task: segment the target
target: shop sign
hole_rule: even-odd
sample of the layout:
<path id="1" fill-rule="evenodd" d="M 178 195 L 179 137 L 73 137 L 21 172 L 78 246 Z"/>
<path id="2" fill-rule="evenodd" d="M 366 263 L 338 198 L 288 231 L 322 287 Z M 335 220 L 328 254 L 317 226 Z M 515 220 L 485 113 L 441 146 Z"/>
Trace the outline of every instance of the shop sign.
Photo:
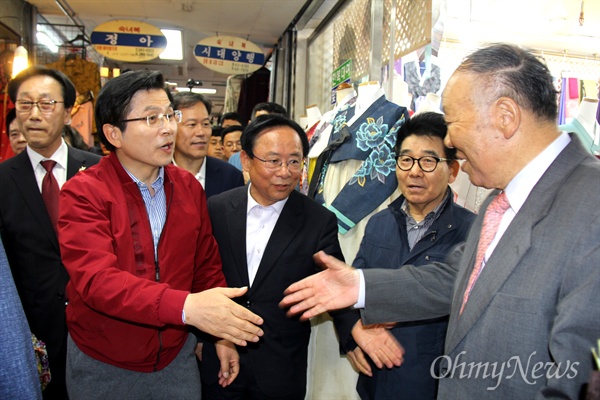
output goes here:
<path id="1" fill-rule="evenodd" d="M 336 99 L 336 89 L 340 84 L 345 82 L 349 83 L 351 82 L 352 64 L 352 60 L 350 59 L 345 62 L 340 66 L 333 71 L 332 76 L 331 102 L 331 104 L 335 104 L 337 100 Z"/>
<path id="2" fill-rule="evenodd" d="M 120 61 L 131 62 L 141 62 L 151 60 L 156 58 L 163 52 L 167 45 L 167 40 L 163 33 L 156 27 L 147 23 L 130 20 L 114 20 L 102 24 L 96 27 L 92 33 L 91 38 L 92 47 L 99 53 L 108 58 Z"/>
<path id="3" fill-rule="evenodd" d="M 255 44 L 245 39 L 229 36 L 213 36 L 202 40 L 194 47 L 194 54 L 199 63 L 210 69 L 221 73 L 230 75 L 245 74 L 251 73 L 261 68 L 265 61 L 265 57 L 261 49 Z"/>
<path id="4" fill-rule="evenodd" d="M 349 82 L 351 78 L 352 66 L 352 60 L 350 59 L 334 70 L 332 74 L 332 88 L 336 88 L 340 84 L 344 82 Z"/>

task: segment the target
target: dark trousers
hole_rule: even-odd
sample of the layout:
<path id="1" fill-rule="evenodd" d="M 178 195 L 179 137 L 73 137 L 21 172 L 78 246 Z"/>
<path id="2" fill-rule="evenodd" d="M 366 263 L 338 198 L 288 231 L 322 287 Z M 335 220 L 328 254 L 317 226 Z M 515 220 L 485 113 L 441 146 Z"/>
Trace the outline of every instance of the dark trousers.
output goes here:
<path id="1" fill-rule="evenodd" d="M 305 396 L 305 390 L 294 393 L 288 393 L 282 396 L 278 397 L 269 396 L 262 392 L 257 383 L 252 368 L 245 367 L 242 361 L 239 375 L 228 387 L 222 388 L 217 382 L 210 384 L 203 383 L 202 388 L 202 394 L 203 400 L 304 400 Z"/>

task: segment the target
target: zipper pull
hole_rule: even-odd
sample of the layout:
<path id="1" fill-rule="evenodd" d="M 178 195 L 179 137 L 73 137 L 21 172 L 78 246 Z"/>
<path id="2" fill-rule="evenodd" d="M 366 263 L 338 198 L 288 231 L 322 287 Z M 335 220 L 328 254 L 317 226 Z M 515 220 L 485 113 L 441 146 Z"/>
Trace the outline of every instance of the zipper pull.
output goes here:
<path id="1" fill-rule="evenodd" d="M 158 260 L 155 260 L 155 276 L 156 282 L 159 282 L 160 280 L 160 270 L 158 262 Z"/>

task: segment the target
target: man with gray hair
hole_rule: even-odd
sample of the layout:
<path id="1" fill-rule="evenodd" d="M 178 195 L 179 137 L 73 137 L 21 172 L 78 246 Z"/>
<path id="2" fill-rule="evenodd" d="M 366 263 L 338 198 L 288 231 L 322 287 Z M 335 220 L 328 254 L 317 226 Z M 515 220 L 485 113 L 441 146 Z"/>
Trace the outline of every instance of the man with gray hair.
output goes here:
<path id="1" fill-rule="evenodd" d="M 484 204 L 465 243 L 456 248 L 443 263 L 388 269 L 356 270 L 320 252 L 316 258 L 327 269 L 289 287 L 281 305 L 308 318 L 328 310 L 354 305 L 362 309 L 363 320 L 367 323 L 431 318 L 450 313 L 444 353 L 431 368 L 431 374 L 439 366 L 439 399 L 580 398 L 592 368 L 591 348 L 600 336 L 600 308 L 597 303 L 600 290 L 600 162 L 585 149 L 577 136 L 561 132 L 556 124 L 558 111 L 556 92 L 549 69 L 533 54 L 514 45 L 496 44 L 481 49 L 468 56 L 451 77 L 443 93 L 443 108 L 448 129 L 445 144 L 457 149 L 457 157 L 464 160 L 462 167 L 474 184 L 495 190 Z"/>

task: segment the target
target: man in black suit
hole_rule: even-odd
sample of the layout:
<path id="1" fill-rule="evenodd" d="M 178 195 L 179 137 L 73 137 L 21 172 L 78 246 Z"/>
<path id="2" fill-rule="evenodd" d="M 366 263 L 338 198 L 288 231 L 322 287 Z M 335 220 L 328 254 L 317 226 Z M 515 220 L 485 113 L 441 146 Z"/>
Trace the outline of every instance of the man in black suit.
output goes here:
<path id="1" fill-rule="evenodd" d="M 334 214 L 309 198 L 294 190 L 300 178 L 304 158 L 308 151 L 308 143 L 305 133 L 299 125 L 282 115 L 269 114 L 255 119 L 245 130 L 241 139 L 242 147 L 241 158 L 244 170 L 249 173 L 251 183 L 247 187 L 237 188 L 213 197 L 208 202 L 209 213 L 222 260 L 223 271 L 229 286 L 249 286 L 247 294 L 237 300 L 264 319 L 264 337 L 257 343 L 249 343 L 247 348 L 239 348 L 240 371 L 238 377 L 231 383 L 219 379 L 219 359 L 228 360 L 235 349 L 209 343 L 204 344 L 202 365 L 203 399 L 304 399 L 306 388 L 307 349 L 311 330 L 309 322 L 286 317 L 286 311 L 277 306 L 288 284 L 319 271 L 312 257 L 315 252 L 323 250 L 343 259 L 337 236 L 337 221 Z M 369 340 L 355 337 L 374 360 L 389 367 L 400 364 L 401 352 L 387 331 L 382 329 Z M 352 310 L 344 310 L 333 315 L 341 345 L 345 348 L 359 316 Z M 383 360 L 378 358 L 383 349 L 390 349 L 396 356 Z"/>
<path id="2" fill-rule="evenodd" d="M 210 116 L 212 105 L 210 101 L 200 94 L 191 92 L 179 92 L 174 94 L 174 108 L 182 112 L 182 119 L 178 126 L 174 155 L 174 164 L 192 173 L 202 185 L 208 198 L 214 195 L 233 188 L 245 185 L 241 171 L 224 161 L 207 156 L 209 142 L 212 132 L 210 121 Z"/>
<path id="3" fill-rule="evenodd" d="M 31 67 L 22 72 L 9 83 L 8 90 L 11 100 L 15 103 L 19 128 L 27 140 L 27 147 L 25 151 L 0 164 L 0 185 L 3 194 L 0 198 L 0 232 L 18 291 L 32 332 L 42 341 L 46 343 L 52 379 L 43 394 L 45 399 L 67 399 L 65 380 L 66 344 L 67 332 L 65 318 L 65 288 L 69 277 L 62 263 L 53 217 L 58 209 L 47 209 L 41 193 L 44 178 L 47 173 L 42 165 L 43 161 L 50 160 L 57 162 L 51 171 L 59 187 L 78 172 L 95 164 L 100 160 L 99 156 L 69 147 L 62 138 L 62 132 L 65 125 L 70 123 L 72 109 L 76 96 L 74 86 L 66 76 L 58 71 L 41 67 Z"/>

